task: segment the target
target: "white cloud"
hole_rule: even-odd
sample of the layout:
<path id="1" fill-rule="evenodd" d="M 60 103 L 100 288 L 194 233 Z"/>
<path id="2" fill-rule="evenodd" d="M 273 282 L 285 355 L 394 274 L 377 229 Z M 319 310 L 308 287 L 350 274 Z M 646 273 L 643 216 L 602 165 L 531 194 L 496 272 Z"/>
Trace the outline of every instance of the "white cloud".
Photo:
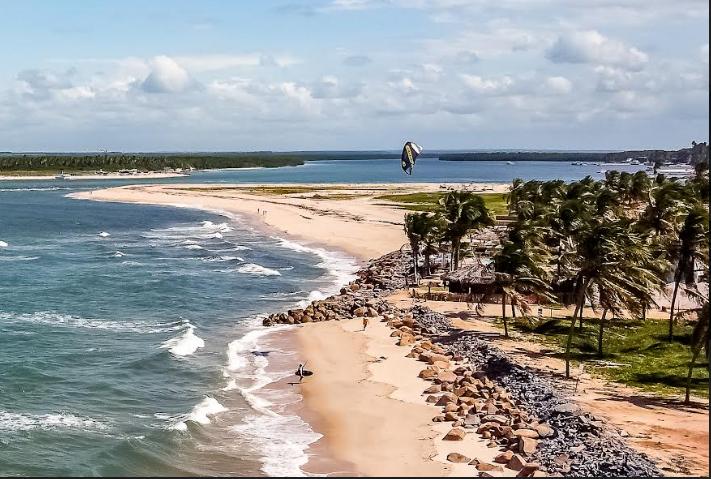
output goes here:
<path id="1" fill-rule="evenodd" d="M 564 77 L 560 76 L 554 76 L 552 77 L 548 77 L 545 81 L 545 86 L 548 91 L 555 94 L 566 94 L 570 93 L 572 89 L 572 85 L 571 81 Z"/>
<path id="2" fill-rule="evenodd" d="M 559 36 L 555 42 L 546 52 L 546 57 L 555 63 L 588 63 L 600 65 L 612 65 L 632 70 L 639 70 L 648 62 L 648 55 L 636 48 L 628 46 L 621 42 L 606 37 L 596 31 L 582 31 L 567 33 Z"/>
<path id="3" fill-rule="evenodd" d="M 700 55 L 702 63 L 706 64 L 707 66 L 709 63 L 709 44 L 707 43 L 700 48 Z"/>
<path id="4" fill-rule="evenodd" d="M 151 69 L 150 73 L 141 84 L 143 90 L 150 93 L 178 93 L 187 90 L 193 83 L 187 71 L 172 58 L 165 56 L 156 56 L 149 63 Z"/>
<path id="5" fill-rule="evenodd" d="M 336 76 L 330 75 L 326 75 L 312 85 L 311 90 L 313 98 L 320 99 L 351 98 L 357 96 L 361 90 L 359 85 L 343 85 Z"/>
<path id="6" fill-rule="evenodd" d="M 476 75 L 461 74 L 461 78 L 464 84 L 472 91 L 479 94 L 488 95 L 500 95 L 510 91 L 514 84 L 514 80 L 510 76 L 505 76 L 498 78 L 492 78 L 486 79 Z"/>

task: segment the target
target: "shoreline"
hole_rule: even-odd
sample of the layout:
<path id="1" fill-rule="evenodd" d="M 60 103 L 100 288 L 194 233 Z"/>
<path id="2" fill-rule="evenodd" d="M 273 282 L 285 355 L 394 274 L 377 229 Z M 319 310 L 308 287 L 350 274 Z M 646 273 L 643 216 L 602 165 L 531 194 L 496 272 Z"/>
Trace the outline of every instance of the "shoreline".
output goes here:
<path id="1" fill-rule="evenodd" d="M 52 180 L 61 183 L 65 181 L 98 180 L 120 180 L 143 179 L 157 179 L 166 178 L 187 177 L 188 175 L 180 173 L 172 173 L 151 172 L 147 173 L 141 173 L 125 175 L 114 173 L 110 173 L 105 175 L 97 174 L 68 174 L 65 178 L 61 179 L 55 177 L 59 174 L 53 175 L 0 175 L 0 181 L 45 181 Z"/>
<path id="2" fill-rule="evenodd" d="M 299 393 L 301 400 L 285 409 L 301 418 L 312 432 L 322 436 L 304 449 L 307 462 L 299 467 L 306 474 L 331 475 L 382 475 L 384 470 L 393 475 L 448 475 L 453 468 L 445 462 L 442 446 L 435 447 L 434 437 L 447 431 L 430 422 L 437 408 L 422 401 L 421 392 L 427 385 L 417 376 L 418 364 L 403 357 L 393 340 L 381 331 L 388 328 L 383 324 L 372 325 L 366 336 L 342 328 L 334 322 L 331 328 L 323 328 L 326 324 L 311 328 L 297 327 L 266 333 L 266 342 L 280 342 L 296 354 L 309 359 L 325 383 L 307 383 Z M 96 191 L 73 193 L 66 196 L 79 199 L 160 205 L 175 207 L 189 207 L 224 215 L 234 222 L 236 214 L 267 234 L 276 234 L 312 250 L 319 249 L 325 253 L 360 252 L 351 248 L 338 248 L 339 242 L 318 242 L 313 235 L 306 238 L 258 221 L 256 210 L 251 208 L 226 208 L 224 204 L 193 197 L 190 201 L 176 202 L 174 195 L 131 195 L 129 186 Z M 369 363 L 384 352 L 389 357 L 396 354 L 402 357 L 386 362 L 387 371 L 374 370 Z M 343 405 L 355 403 L 360 405 L 359 413 L 350 415 L 348 421 L 343 422 Z M 322 348 L 313 346 L 312 340 L 332 345 L 329 354 L 318 356 Z M 383 468 L 383 461 L 404 455 L 408 458 L 406 468 L 401 460 L 389 461 L 391 469 Z M 331 388 L 335 377 L 341 378 L 341 388 L 335 389 L 333 396 L 324 393 Z M 349 282 L 337 275 L 330 284 L 337 289 Z M 391 419 L 390 427 L 381 427 L 382 411 L 387 411 Z M 481 456 L 491 451 L 478 442 L 474 450 Z M 290 387 L 281 380 L 268 384 L 266 388 Z M 367 413 L 374 400 L 379 406 L 375 414 Z M 400 235 L 400 228 L 390 223 L 387 227 Z M 280 368 L 271 362 L 266 367 L 266 372 Z M 362 264 L 368 258 L 361 252 L 356 258 Z M 398 429 L 395 441 L 386 431 Z M 402 367 L 412 369 L 411 374 L 399 374 Z M 391 246 L 379 244 L 380 251 L 386 252 Z M 267 197 L 263 205 L 274 208 Z M 325 287 L 325 296 L 335 293 Z M 398 215 L 402 215 L 402 210 L 391 208 Z M 356 321 L 341 325 L 356 326 Z"/>
<path id="3" fill-rule="evenodd" d="M 311 247 L 344 252 L 356 258 L 362 263 L 400 248 L 406 243 L 402 230 L 404 210 L 393 204 L 386 204 L 376 196 L 393 192 L 404 193 L 415 191 L 442 191 L 462 186 L 454 183 L 444 186 L 437 183 L 393 184 L 386 183 L 370 184 L 209 184 L 129 185 L 83 192 L 69 193 L 68 197 L 87 200 L 159 205 L 196 208 L 216 212 L 242 215 L 253 225 L 268 233 L 282 235 Z M 314 188 L 312 196 L 301 194 L 290 196 L 263 194 L 250 191 L 260 187 L 285 189 L 290 188 Z M 509 185 L 482 183 L 466 185 L 470 187 L 491 188 L 491 192 L 506 192 Z M 334 196 L 319 196 L 324 191 L 336 191 Z"/>
<path id="4" fill-rule="evenodd" d="M 490 463 L 494 459 L 486 455 L 499 451 L 470 440 L 475 434 L 467 434 L 466 449 L 460 447 L 445 453 L 436 437 L 449 431 L 449 423 L 432 423 L 432 406 L 425 403 L 422 395 L 423 385 L 417 374 L 422 365 L 403 357 L 409 348 L 402 351 L 379 318 L 373 318 L 367 334 L 359 331 L 360 321 L 329 321 L 322 324 L 305 324 L 283 331 L 284 343 L 301 357 L 308 358 L 309 364 L 318 373 L 303 384 L 302 399 L 297 406 L 289 410 L 308 424 L 311 430 L 323 436 L 304 449 L 308 460 L 300 469 L 306 473 L 333 475 L 352 473 L 364 475 L 383 475 L 385 470 L 389 474 L 470 475 L 477 472 L 471 465 L 447 462 L 449 452 L 457 452 Z M 319 248 L 328 253 L 351 240 L 351 234 L 336 236 L 341 230 L 331 230 L 330 241 L 321 241 L 324 235 L 312 224 L 328 214 L 316 214 L 304 224 L 311 226 L 311 231 L 287 223 L 304 211 L 304 201 L 279 201 L 269 196 L 250 195 L 243 191 L 226 195 L 204 194 L 199 188 L 224 189 L 226 185 L 192 185 L 183 187 L 199 191 L 180 192 L 181 185 L 157 186 L 117 187 L 97 192 L 73 194 L 67 196 L 92 200 L 130 202 L 202 209 L 228 216 L 235 213 L 252 221 L 254 226 L 268 233 L 275 232 L 299 243 L 306 241 L 310 248 Z M 371 215 L 364 221 L 356 221 L 353 215 L 344 217 L 340 224 L 355 223 L 368 230 L 380 249 L 388 248 L 388 242 L 374 236 L 373 231 L 376 226 L 386 227 L 402 236 L 401 226 L 387 220 L 387 211 L 379 217 L 372 215 L 372 206 L 353 201 L 360 211 Z M 373 406 L 379 411 L 390 411 L 407 432 L 394 441 L 377 433 L 391 429 L 384 425 L 382 414 L 372 414 Z M 268 216 L 271 221 L 257 221 L 256 204 L 262 207 L 283 209 L 279 215 Z M 407 444 L 408 470 L 399 461 L 401 444 Z M 402 209 L 383 207 L 402 217 Z M 361 264 L 368 258 L 362 251 L 358 251 Z M 380 368 L 393 367 L 396 371 L 385 374 Z M 415 374 L 401 372 L 414 365 Z M 399 467 L 392 470 L 386 468 L 394 462 Z M 349 253 L 359 250 L 352 248 L 339 250 Z M 230 203 L 238 207 L 225 208 Z M 378 361 L 384 355 L 386 360 Z"/>

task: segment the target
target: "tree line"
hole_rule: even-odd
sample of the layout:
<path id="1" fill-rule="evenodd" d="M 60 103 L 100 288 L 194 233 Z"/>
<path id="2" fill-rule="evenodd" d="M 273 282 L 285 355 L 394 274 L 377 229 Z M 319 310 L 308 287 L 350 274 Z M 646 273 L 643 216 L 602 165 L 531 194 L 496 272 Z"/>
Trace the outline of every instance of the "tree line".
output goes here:
<path id="1" fill-rule="evenodd" d="M 202 154 L 198 155 L 178 154 L 120 154 L 60 155 L 40 154 L 34 155 L 0 155 L 0 171 L 42 171 L 49 170 L 53 171 L 62 170 L 75 171 L 92 170 L 117 171 L 127 169 L 135 169 L 143 171 L 157 171 L 167 168 L 187 169 L 191 168 L 200 169 L 266 167 L 296 166 L 304 164 L 304 158 L 285 155 L 257 154 Z"/>
<path id="2" fill-rule="evenodd" d="M 529 302 L 571 304 L 574 308 L 567 336 L 565 353 L 566 377 L 570 377 L 570 354 L 572 339 L 582 325 L 584 304 L 603 309 L 598 338 L 598 354 L 602 356 L 604 330 L 607 316 L 644 318 L 649 307 L 654 305 L 670 280 L 673 284 L 669 321 L 668 340 L 673 340 L 675 322 L 679 319 L 674 309 L 681 289 L 700 306 L 685 314 L 694 314 L 697 319 L 691 342 L 692 359 L 689 365 L 685 401 L 689 402 L 689 392 L 694 364 L 702 350 L 708 358 L 709 332 L 708 295 L 699 290 L 697 282 L 700 276 L 708 283 L 709 182 L 708 161 L 696 164 L 696 176 L 686 181 L 658 175 L 652 179 L 644 172 L 631 173 L 614 171 L 607 172 L 603 181 L 587 177 L 575 182 L 514 180 L 507 198 L 510 223 L 505 239 L 493 256 L 497 284 L 502 300 L 505 333 L 508 337 L 504 302 L 509 299 L 514 315 L 517 307 L 525 316 L 530 309 Z M 451 268 L 458 268 L 462 248 L 461 241 L 466 234 L 494 223 L 480 196 L 467 192 L 448 193 L 441 201 L 441 210 L 433 213 L 412 213 L 405 216 L 405 231 L 413 252 L 416 280 L 419 254 L 425 255 L 424 268 L 429 272 L 429 256 L 442 250 L 438 245 L 444 243 L 451 252 Z"/>

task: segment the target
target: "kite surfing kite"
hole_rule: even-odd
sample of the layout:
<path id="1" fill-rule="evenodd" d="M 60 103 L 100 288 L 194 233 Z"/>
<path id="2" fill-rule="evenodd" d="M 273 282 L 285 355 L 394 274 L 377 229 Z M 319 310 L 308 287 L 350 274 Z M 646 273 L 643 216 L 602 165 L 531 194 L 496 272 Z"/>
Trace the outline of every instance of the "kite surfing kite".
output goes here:
<path id="1" fill-rule="evenodd" d="M 401 157 L 401 164 L 403 171 L 410 175 L 411 175 L 414 166 L 417 158 L 422 152 L 422 147 L 413 142 L 409 141 L 404 145 Z"/>

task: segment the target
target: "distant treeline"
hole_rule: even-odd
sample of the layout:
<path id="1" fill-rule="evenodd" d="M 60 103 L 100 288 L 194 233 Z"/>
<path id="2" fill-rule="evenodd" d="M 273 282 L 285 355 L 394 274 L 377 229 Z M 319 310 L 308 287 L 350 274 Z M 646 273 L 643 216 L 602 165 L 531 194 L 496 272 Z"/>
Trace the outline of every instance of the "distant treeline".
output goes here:
<path id="1" fill-rule="evenodd" d="M 477 152 L 473 153 L 461 153 L 441 154 L 438 158 L 442 161 L 563 161 L 561 162 L 570 161 L 596 162 L 603 161 L 607 153 L 589 152 Z"/>
<path id="2" fill-rule="evenodd" d="M 692 142 L 692 147 L 675 150 L 634 150 L 615 152 L 500 152 L 443 153 L 438 158 L 443 161 L 531 161 L 608 162 L 623 162 L 630 158 L 643 162 L 648 161 L 658 164 L 671 163 L 688 163 L 695 164 L 701 162 L 708 162 L 709 146 L 705 143 Z"/>
<path id="3" fill-rule="evenodd" d="M 0 155 L 0 171 L 55 171 L 59 170 L 74 171 L 101 170 L 109 172 L 136 169 L 140 171 L 159 171 L 167 168 L 182 169 L 186 168 L 205 169 L 230 168 L 298 166 L 304 164 L 304 158 L 291 155 L 284 155 L 260 153 L 250 154 L 138 154 L 110 154 L 69 154 L 30 154 Z"/>

